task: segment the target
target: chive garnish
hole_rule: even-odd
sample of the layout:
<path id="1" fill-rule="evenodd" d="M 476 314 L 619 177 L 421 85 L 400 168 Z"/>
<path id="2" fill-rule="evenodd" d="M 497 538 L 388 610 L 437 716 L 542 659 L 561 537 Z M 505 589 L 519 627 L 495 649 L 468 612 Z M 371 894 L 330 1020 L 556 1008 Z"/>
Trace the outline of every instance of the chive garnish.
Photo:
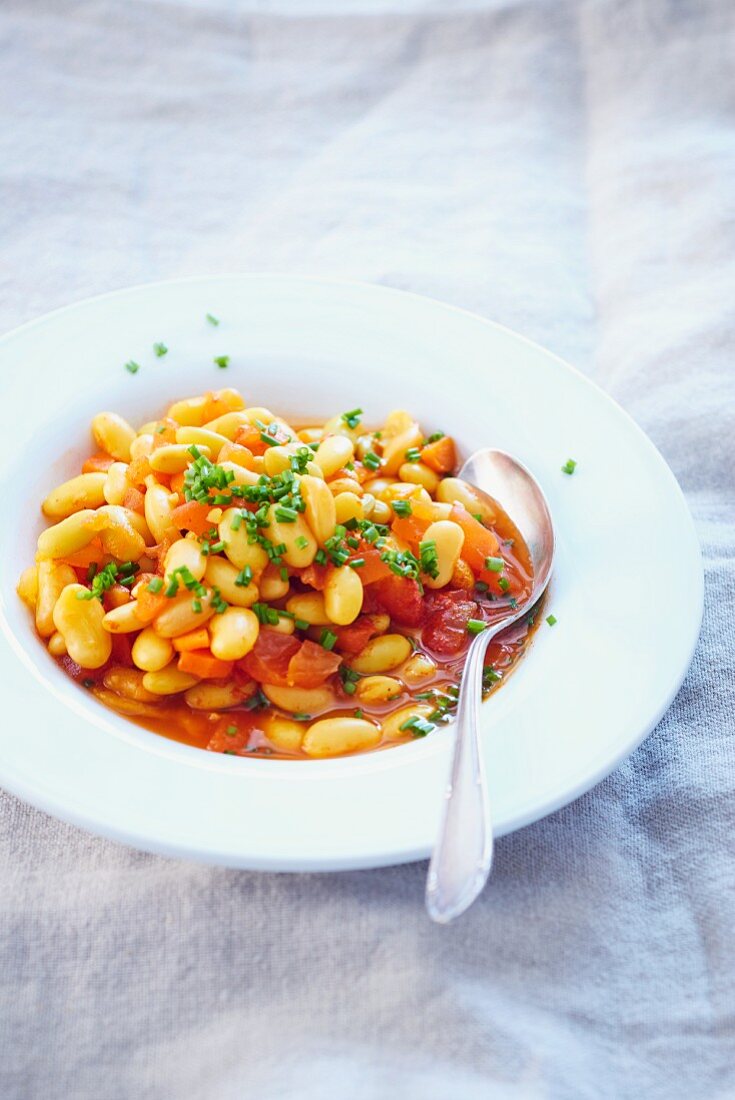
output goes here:
<path id="1" fill-rule="evenodd" d="M 228 367 L 230 362 L 230 356 L 226 355 L 214 357 L 213 361 L 216 366 L 221 369 L 224 369 Z"/>

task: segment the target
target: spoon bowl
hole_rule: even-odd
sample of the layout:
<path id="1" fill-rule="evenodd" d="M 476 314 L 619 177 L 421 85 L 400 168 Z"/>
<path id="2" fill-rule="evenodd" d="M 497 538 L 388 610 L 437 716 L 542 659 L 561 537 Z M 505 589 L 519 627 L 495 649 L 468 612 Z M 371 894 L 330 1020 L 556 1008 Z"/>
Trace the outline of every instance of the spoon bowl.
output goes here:
<path id="1" fill-rule="evenodd" d="M 480 708 L 482 704 L 482 677 L 485 654 L 492 639 L 527 613 L 540 599 L 548 586 L 553 566 L 555 543 L 554 527 L 549 508 L 541 488 L 528 469 L 506 452 L 486 448 L 470 455 L 458 476 L 488 498 L 488 506 L 497 500 L 516 526 L 527 545 L 533 566 L 533 586 L 529 598 L 517 608 L 508 603 L 507 614 L 477 635 L 469 646 L 461 684 L 455 721 L 455 740 L 450 779 L 445 796 L 439 832 L 430 863 L 426 889 L 426 905 L 430 918 L 439 923 L 448 923 L 467 909 L 482 891 L 490 873 L 493 851 L 492 823 L 480 735 Z"/>

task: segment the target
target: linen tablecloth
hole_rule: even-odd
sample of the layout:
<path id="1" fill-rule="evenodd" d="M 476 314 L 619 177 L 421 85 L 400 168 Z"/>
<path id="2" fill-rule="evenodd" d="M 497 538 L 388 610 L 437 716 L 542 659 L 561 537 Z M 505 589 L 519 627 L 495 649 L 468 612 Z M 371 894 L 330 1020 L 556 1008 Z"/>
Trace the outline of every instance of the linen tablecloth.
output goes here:
<path id="1" fill-rule="evenodd" d="M 725 1098 L 735 1096 L 735 808 L 733 638 L 735 187 L 735 9 L 729 0 L 560 0 L 216 2 L 3 0 L 0 10 L 1 329 L 90 294 L 171 275 L 270 270 L 352 276 L 427 293 L 516 327 L 582 368 L 633 414 L 672 465 L 694 513 L 707 562 L 707 611 L 694 664 L 672 708 L 640 749 L 604 783 L 560 812 L 499 842 L 493 885 L 465 918 L 450 928 L 433 927 L 421 910 L 425 865 L 330 876 L 249 874 L 156 858 L 88 836 L 4 795 L 0 800 L 0 1095 L 6 1100 L 232 1100 L 239 1098 L 466 1100 L 492 1098 Z"/>

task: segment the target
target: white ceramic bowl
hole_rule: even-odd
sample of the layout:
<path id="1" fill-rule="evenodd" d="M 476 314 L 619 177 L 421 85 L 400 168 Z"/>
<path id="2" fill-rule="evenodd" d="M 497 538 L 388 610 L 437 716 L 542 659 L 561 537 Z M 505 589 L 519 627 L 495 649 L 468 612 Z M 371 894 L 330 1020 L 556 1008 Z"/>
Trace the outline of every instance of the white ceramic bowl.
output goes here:
<path id="1" fill-rule="evenodd" d="M 20 571 L 33 560 L 41 499 L 54 484 L 73 474 L 90 449 L 88 423 L 95 412 L 110 408 L 141 424 L 178 397 L 225 385 L 238 386 L 249 401 L 293 416 L 321 418 L 361 405 L 367 422 L 379 422 L 392 407 L 408 407 L 429 431 L 440 428 L 455 436 L 466 454 L 488 444 L 512 452 L 533 471 L 548 497 L 558 530 L 558 558 L 548 606 L 559 622 L 541 625 L 531 650 L 513 677 L 482 709 L 488 772 L 498 835 L 532 822 L 589 789 L 631 752 L 665 711 L 683 679 L 697 639 L 702 612 L 702 572 L 698 544 L 681 491 L 655 448 L 619 407 L 569 366 L 534 344 L 478 317 L 411 294 L 360 284 L 268 276 L 232 276 L 160 283 L 111 294 L 58 311 L 11 333 L 0 342 L 0 369 L 3 378 L 4 522 L 0 535 L 0 657 L 4 710 L 0 748 L 0 784 L 35 805 L 90 830 L 153 851 L 235 866 L 276 870 L 342 869 L 384 865 L 426 857 L 432 845 L 448 766 L 452 728 L 386 752 L 324 761 L 259 760 L 211 754 L 153 735 L 103 708 L 66 678 L 46 652 L 13 588 Z M 154 341 L 164 341 L 171 351 L 161 360 L 151 352 Z M 559 470 L 569 456 L 579 461 L 574 477 Z M 131 357 L 142 364 L 134 377 L 122 368 Z M 230 355 L 227 371 L 213 365 L 213 356 Z M 207 311 L 222 319 L 218 328 L 205 321 Z"/>

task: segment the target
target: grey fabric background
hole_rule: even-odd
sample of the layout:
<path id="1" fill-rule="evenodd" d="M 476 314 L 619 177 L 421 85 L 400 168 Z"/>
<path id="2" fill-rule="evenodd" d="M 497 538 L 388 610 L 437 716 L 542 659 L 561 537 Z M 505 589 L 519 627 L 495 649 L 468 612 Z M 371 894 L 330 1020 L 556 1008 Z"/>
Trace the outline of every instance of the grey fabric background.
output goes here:
<path id="1" fill-rule="evenodd" d="M 171 275 L 244 270 L 344 274 L 428 293 L 490 316 L 549 346 L 597 379 L 647 430 L 680 478 L 696 520 L 707 560 L 707 608 L 701 644 L 680 695 L 655 732 L 618 772 L 565 810 L 500 842 L 493 885 L 466 918 L 448 930 L 432 927 L 422 912 L 423 865 L 338 876 L 254 875 L 159 859 L 89 837 L 3 795 L 0 799 L 0 1093 L 5 1100 L 255 1100 L 555 1098 L 726 1098 L 735 1096 L 733 640 L 735 185 L 735 9 L 729 0 L 446 0 L 284 0 L 280 3 L 5 0 L 0 5 L 0 329 L 89 294 Z"/>

